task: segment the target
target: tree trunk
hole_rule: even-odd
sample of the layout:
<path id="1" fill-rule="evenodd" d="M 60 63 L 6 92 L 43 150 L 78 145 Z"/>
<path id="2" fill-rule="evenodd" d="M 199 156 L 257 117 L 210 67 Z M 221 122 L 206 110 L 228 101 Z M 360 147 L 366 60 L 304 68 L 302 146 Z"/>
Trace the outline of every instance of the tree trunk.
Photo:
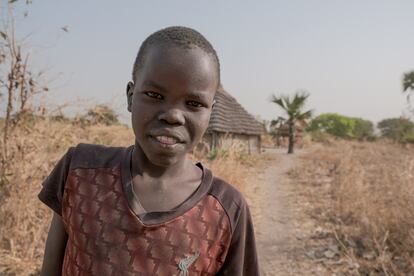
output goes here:
<path id="1" fill-rule="evenodd" d="M 4 131 L 3 138 L 3 145 L 2 160 L 2 165 L 3 167 L 8 157 L 8 140 L 9 130 L 11 123 L 11 115 L 13 108 L 14 86 L 14 62 L 12 62 L 11 69 L 11 70 L 8 76 L 9 84 L 7 87 L 8 91 L 7 98 L 8 96 L 7 103 L 6 114 L 4 122 L 3 131 Z"/>
<path id="2" fill-rule="evenodd" d="M 290 121 L 289 124 L 289 141 L 288 150 L 288 154 L 293 154 L 294 152 L 295 133 L 295 126 L 293 121 Z"/>

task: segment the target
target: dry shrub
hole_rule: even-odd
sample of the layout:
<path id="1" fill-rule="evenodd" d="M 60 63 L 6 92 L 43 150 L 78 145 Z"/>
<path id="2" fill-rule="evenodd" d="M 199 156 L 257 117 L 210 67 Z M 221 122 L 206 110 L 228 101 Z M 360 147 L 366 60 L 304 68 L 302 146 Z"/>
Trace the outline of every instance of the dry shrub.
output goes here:
<path id="1" fill-rule="evenodd" d="M 324 216 L 316 217 L 321 221 L 330 223 L 331 229 L 344 252 L 344 256 L 354 264 L 352 273 L 358 275 L 413 275 L 414 269 L 414 148 L 382 141 L 373 143 L 336 141 L 330 146 L 325 146 L 311 153 L 306 157 L 302 166 L 296 170 L 296 175 L 304 185 L 318 185 L 319 193 L 315 192 L 312 196 L 320 198 L 313 205 L 319 205 L 317 210 L 325 210 Z M 328 192 L 324 194 L 323 187 L 328 187 Z M 320 185 L 324 181 L 327 185 Z"/>
<path id="2" fill-rule="evenodd" d="M 245 146 L 240 142 L 234 141 L 224 149 L 215 149 L 211 151 L 206 155 L 197 152 L 193 152 L 191 159 L 195 161 L 200 161 L 208 167 L 214 174 L 214 175 L 219 177 L 236 187 L 239 191 L 244 192 L 245 183 L 246 179 L 250 172 L 250 169 L 257 159 L 255 155 L 250 155 L 245 152 Z"/>
<path id="3" fill-rule="evenodd" d="M 271 148 L 275 147 L 276 143 L 276 138 L 270 134 L 262 134 L 261 137 L 261 143 L 263 147 L 266 147 Z"/>
<path id="4" fill-rule="evenodd" d="M 309 135 L 312 142 L 319 143 L 323 144 L 328 145 L 332 144 L 337 138 L 325 132 L 317 131 L 306 132 Z"/>
<path id="5" fill-rule="evenodd" d="M 28 275 L 37 273 L 42 261 L 45 242 L 49 228 L 52 211 L 36 198 L 41 188 L 41 184 L 68 148 L 79 143 L 92 143 L 119 146 L 130 146 L 134 141 L 134 136 L 132 130 L 126 126 L 120 125 L 108 126 L 104 124 L 96 125 L 90 125 L 80 124 L 76 121 L 35 118 L 21 120 L 14 128 L 9 139 L 9 156 L 6 175 L 7 182 L 0 187 L 0 275 Z M 226 151 L 225 155 L 217 156 L 213 161 L 204 156 L 193 156 L 193 160 L 200 160 L 213 170 L 215 174 L 233 184 L 242 190 L 248 167 L 252 159 L 237 151 L 238 147 L 235 145 Z"/>
<path id="6" fill-rule="evenodd" d="M 93 107 L 88 110 L 86 115 L 79 117 L 78 119 L 82 122 L 86 124 L 94 125 L 99 124 L 110 125 L 119 124 L 118 116 L 115 111 L 114 109 L 113 109 L 109 106 L 104 104 L 100 104 Z"/>
<path id="7" fill-rule="evenodd" d="M 313 142 L 311 135 L 309 135 L 309 134 L 305 132 L 305 134 L 304 132 L 301 138 L 301 144 L 303 148 L 307 148 L 311 146 L 312 146 Z"/>

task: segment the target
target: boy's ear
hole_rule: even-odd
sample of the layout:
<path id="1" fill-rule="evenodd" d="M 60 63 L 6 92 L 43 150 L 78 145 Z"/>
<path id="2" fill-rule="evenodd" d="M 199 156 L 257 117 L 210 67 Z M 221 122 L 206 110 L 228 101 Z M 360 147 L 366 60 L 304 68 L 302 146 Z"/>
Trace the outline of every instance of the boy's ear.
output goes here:
<path id="1" fill-rule="evenodd" d="M 129 81 L 126 88 L 127 104 L 128 111 L 131 112 L 132 108 L 132 102 L 134 87 L 134 83 L 131 81 Z"/>

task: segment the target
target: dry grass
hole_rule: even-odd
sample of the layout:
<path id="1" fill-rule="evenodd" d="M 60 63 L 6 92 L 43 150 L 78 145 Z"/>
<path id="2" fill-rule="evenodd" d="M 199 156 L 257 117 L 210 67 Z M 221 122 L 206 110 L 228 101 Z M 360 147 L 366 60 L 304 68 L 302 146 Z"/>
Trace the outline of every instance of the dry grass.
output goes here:
<path id="1" fill-rule="evenodd" d="M 245 193 L 245 189 L 246 181 L 247 177 L 251 174 L 253 169 L 256 170 L 256 166 L 259 159 L 257 155 L 249 155 L 243 150 L 244 148 L 241 143 L 233 142 L 229 147 L 224 150 L 219 150 L 212 159 L 211 154 L 206 156 L 199 156 L 198 160 L 199 159 L 217 176 L 223 179 L 234 186 L 243 193 Z"/>
<path id="2" fill-rule="evenodd" d="M 36 118 L 24 120 L 13 130 L 9 143 L 9 164 L 7 174 L 7 182 L 0 186 L 0 275 L 37 275 L 43 256 L 44 247 L 52 211 L 44 205 L 37 199 L 37 195 L 41 188 L 41 184 L 56 163 L 69 147 L 81 143 L 92 143 L 121 146 L 131 145 L 134 139 L 132 130 L 125 126 L 119 125 L 108 126 L 104 125 L 94 125 L 90 126 L 66 121 L 57 121 Z M 218 175 L 233 184 L 242 190 L 243 184 L 249 163 L 248 158 L 229 150 L 225 156 L 218 156 L 213 161 L 203 157 L 203 162 Z"/>
<path id="3" fill-rule="evenodd" d="M 342 249 L 343 257 L 348 265 L 341 268 L 346 274 L 361 275 L 413 275 L 414 269 L 414 148 L 409 146 L 403 146 L 387 142 L 365 143 L 338 141 L 330 145 L 322 147 L 308 155 L 304 160 L 303 164 L 293 172 L 293 176 L 304 186 L 314 186 L 313 192 L 309 192 L 309 199 L 313 208 L 310 213 L 328 228 Z"/>
<path id="4" fill-rule="evenodd" d="M 271 148 L 275 147 L 276 144 L 276 140 L 272 135 L 268 134 L 265 134 L 261 135 L 261 143 L 263 147 Z"/>

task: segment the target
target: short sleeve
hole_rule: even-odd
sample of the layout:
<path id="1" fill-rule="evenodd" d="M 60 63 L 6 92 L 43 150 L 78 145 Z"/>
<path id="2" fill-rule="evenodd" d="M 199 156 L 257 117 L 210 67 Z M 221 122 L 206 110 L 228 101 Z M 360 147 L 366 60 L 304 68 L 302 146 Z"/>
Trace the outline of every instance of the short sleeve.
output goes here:
<path id="1" fill-rule="evenodd" d="M 260 275 L 257 255 L 253 225 L 249 209 L 246 203 L 241 210 L 241 212 L 233 233 L 231 243 L 224 263 L 217 275 L 246 276 L 253 276 Z"/>
<path id="2" fill-rule="evenodd" d="M 42 184 L 42 189 L 38 195 L 38 198 L 45 204 L 58 214 L 61 215 L 62 211 L 62 200 L 64 189 L 64 187 L 69 170 L 71 160 L 73 154 L 74 148 L 70 148 L 64 156 L 60 160 L 56 165 L 48 177 L 44 181 Z"/>

